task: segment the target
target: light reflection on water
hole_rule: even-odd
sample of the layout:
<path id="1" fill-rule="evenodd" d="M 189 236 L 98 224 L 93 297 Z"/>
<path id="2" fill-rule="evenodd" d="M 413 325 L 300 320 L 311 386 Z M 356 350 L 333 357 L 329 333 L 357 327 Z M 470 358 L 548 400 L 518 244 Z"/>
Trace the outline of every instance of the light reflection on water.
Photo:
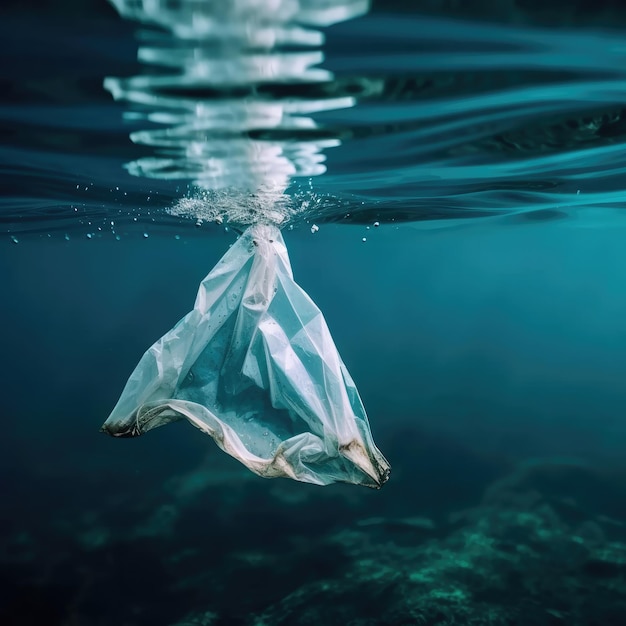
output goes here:
<path id="1" fill-rule="evenodd" d="M 127 102 L 133 108 L 125 115 L 148 122 L 154 127 L 131 132 L 131 141 L 151 148 L 155 156 L 146 156 L 126 164 L 130 174 L 152 178 L 189 180 L 202 191 L 233 189 L 231 196 L 242 199 L 226 208 L 224 218 L 246 223 L 244 204 L 252 192 L 259 203 L 267 203 L 266 220 L 282 222 L 286 216 L 275 209 L 293 177 L 313 177 L 326 172 L 324 149 L 339 146 L 338 137 L 318 135 L 313 113 L 355 106 L 354 96 L 324 97 L 308 96 L 300 87 L 333 81 L 332 73 L 322 68 L 324 35 L 315 28 L 355 17 L 368 11 L 368 0 L 348 1 L 344 3 L 240 0 L 232 3 L 182 2 L 175 6 L 167 2 L 129 2 L 113 0 L 121 15 L 167 28 L 166 32 L 140 31 L 138 57 L 145 66 L 143 74 L 128 78 L 107 78 L 104 84 L 116 100 Z M 177 207 L 176 214 L 191 212 L 193 218 L 206 217 L 202 199 Z M 284 138 L 267 138 L 266 134 L 278 131 Z"/>

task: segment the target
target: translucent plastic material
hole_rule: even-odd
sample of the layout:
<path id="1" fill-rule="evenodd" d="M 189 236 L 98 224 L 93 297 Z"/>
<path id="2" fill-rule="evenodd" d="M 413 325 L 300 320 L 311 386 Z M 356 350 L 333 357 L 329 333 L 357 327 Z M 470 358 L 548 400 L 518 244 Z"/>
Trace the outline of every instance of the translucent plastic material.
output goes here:
<path id="1" fill-rule="evenodd" d="M 338 353 L 322 313 L 304 291 L 294 282 L 287 251 L 280 231 L 273 225 L 254 225 L 245 232 L 201 283 L 194 309 L 145 353 L 129 380 L 116 407 L 102 429 L 113 436 L 137 436 L 153 428 L 184 418 L 214 439 L 218 446 L 263 477 L 285 477 L 322 485 L 340 481 L 379 488 L 388 478 L 389 465 L 373 442 L 367 418 L 356 387 Z"/>

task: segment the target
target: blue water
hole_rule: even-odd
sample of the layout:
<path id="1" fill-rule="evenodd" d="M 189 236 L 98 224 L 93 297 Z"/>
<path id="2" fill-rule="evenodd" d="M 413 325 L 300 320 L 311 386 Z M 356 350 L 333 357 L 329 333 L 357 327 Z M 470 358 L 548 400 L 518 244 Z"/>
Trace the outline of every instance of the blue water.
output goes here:
<path id="1" fill-rule="evenodd" d="M 75 626 L 386 624 L 608 625 L 625 623 L 626 512 L 625 501 L 626 256 L 624 219 L 626 14 L 618 3 L 453 3 L 375 4 L 362 16 L 310 31 L 325 33 L 325 42 L 281 48 L 272 65 L 250 67 L 240 48 L 213 48 L 123 19 L 105 1 L 81 4 L 9 3 L 0 11 L 0 230 L 3 432 L 0 515 L 0 623 Z M 287 186 L 280 199 L 291 215 L 284 231 L 296 279 L 321 308 L 363 399 L 377 444 L 392 463 L 392 477 L 380 492 L 342 485 L 323 488 L 255 477 L 194 429 L 179 423 L 132 440 L 113 440 L 97 433 L 141 354 L 191 308 L 198 284 L 234 241 L 236 223 L 206 218 L 214 208 L 230 217 L 265 197 L 254 190 L 270 175 Z M 319 63 L 296 65 L 283 55 L 321 51 Z"/>

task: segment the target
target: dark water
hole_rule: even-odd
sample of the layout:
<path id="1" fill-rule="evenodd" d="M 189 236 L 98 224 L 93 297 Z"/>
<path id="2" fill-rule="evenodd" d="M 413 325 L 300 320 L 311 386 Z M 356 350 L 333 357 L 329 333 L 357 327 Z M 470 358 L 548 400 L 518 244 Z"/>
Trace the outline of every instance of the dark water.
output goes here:
<path id="1" fill-rule="evenodd" d="M 202 38 L 181 19 L 176 36 L 122 19 L 110 4 L 95 1 L 82 3 L 5 3 L 0 11 L 0 230 L 3 421 L 0 516 L 0 624 L 79 626 L 304 625 L 606 625 L 626 623 L 626 462 L 626 402 L 625 183 L 626 13 L 619 2 L 451 2 L 379 3 L 351 19 L 328 26 L 309 25 L 307 37 L 269 52 L 257 41 L 251 52 L 241 41 L 266 31 L 239 28 L 246 20 L 225 18 L 218 33 Z M 269 197 L 291 217 L 285 235 L 296 278 L 321 308 L 367 408 L 376 442 L 392 463 L 392 478 L 380 492 L 344 485 L 321 487 L 255 477 L 194 429 L 179 423 L 134 440 L 113 440 L 97 433 L 142 352 L 191 308 L 197 285 L 236 237 L 213 219 L 239 217 L 252 206 L 268 209 L 267 196 L 257 190 L 269 181 L 287 188 Z"/>

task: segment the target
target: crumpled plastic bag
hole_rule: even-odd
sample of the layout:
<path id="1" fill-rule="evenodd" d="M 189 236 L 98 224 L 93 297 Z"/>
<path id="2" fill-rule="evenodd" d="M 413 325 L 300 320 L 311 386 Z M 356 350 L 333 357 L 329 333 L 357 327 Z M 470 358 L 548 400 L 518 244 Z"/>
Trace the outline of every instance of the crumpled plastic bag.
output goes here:
<path id="1" fill-rule="evenodd" d="M 283 477 L 323 485 L 341 481 L 378 488 L 387 480 L 390 466 L 373 442 L 365 410 L 353 381 L 339 355 L 322 314 L 307 294 L 294 282 L 286 247 L 278 227 L 259 223 L 248 228 L 201 283 L 193 310 L 145 353 L 127 383 L 118 402 L 101 430 L 116 437 L 138 436 L 154 428 L 184 418 L 213 438 L 219 447 L 262 477 Z"/>

